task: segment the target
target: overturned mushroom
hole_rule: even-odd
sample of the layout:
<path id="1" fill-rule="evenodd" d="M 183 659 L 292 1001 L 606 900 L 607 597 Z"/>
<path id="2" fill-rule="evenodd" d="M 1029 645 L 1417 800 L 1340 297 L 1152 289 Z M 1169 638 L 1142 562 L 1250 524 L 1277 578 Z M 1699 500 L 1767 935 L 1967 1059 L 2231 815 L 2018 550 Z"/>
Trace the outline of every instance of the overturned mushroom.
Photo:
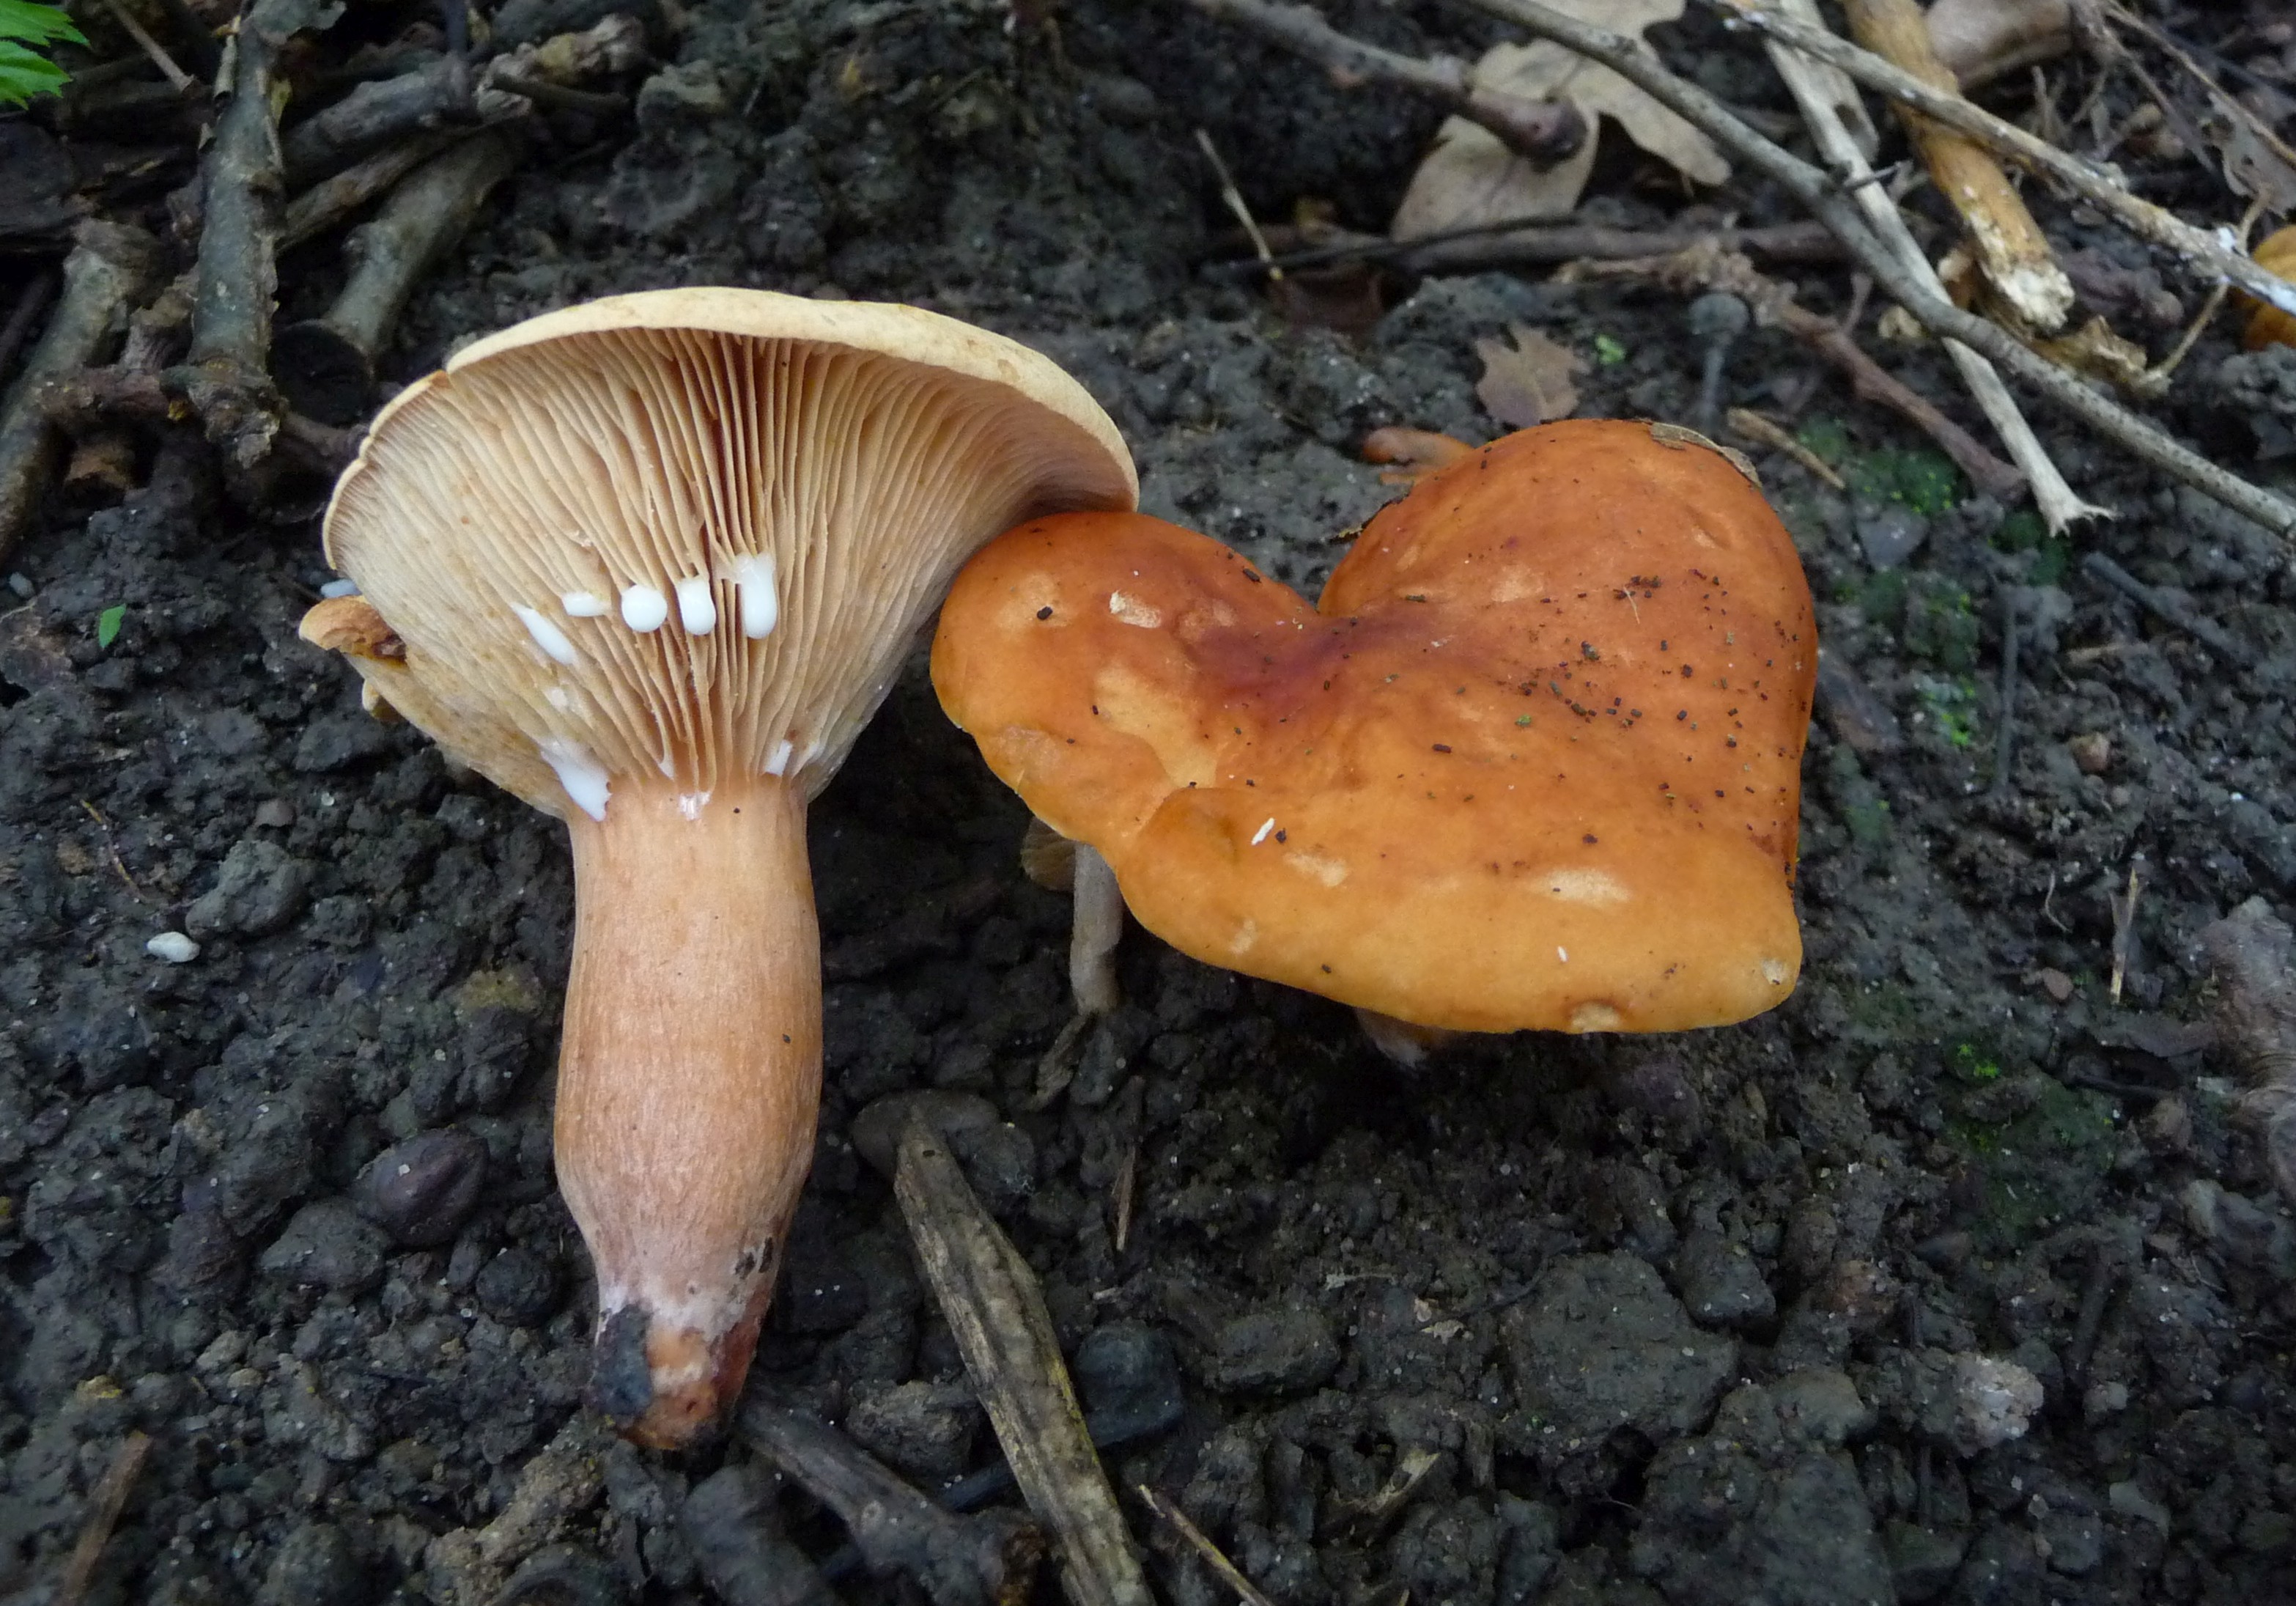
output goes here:
<path id="1" fill-rule="evenodd" d="M 1136 514 L 1076 515 L 1039 520 L 1010 531 L 968 564 L 945 605 L 932 664 L 944 707 L 1040 818 L 1104 854 L 1141 923 L 1184 952 L 1421 1025 L 1473 1030 L 1657 1031 L 1741 1020 L 1785 998 L 1800 968 L 1800 938 L 1791 894 L 1801 755 L 1816 664 L 1810 595 L 1790 539 L 1741 465 L 1687 431 L 1627 422 L 1581 420 L 1518 432 L 1439 470 L 1374 519 L 1313 608 L 1210 539 Z"/>
<path id="2" fill-rule="evenodd" d="M 739 1391 L 812 1149 L 820 1069 L 819 951 L 804 841 L 805 811 L 840 763 L 958 564 L 998 530 L 1052 509 L 1129 507 L 1136 482 L 1116 431 L 1080 387 L 1045 358 L 1010 341 L 918 309 L 688 288 L 612 298 L 537 318 L 474 344 L 383 409 L 327 515 L 327 556 L 361 590 L 312 610 L 306 634 L 343 650 L 379 696 L 459 760 L 570 827 L 578 900 L 555 1111 L 557 1175 L 595 1263 L 601 1306 L 592 1401 L 644 1443 L 676 1445 L 709 1426 Z"/>

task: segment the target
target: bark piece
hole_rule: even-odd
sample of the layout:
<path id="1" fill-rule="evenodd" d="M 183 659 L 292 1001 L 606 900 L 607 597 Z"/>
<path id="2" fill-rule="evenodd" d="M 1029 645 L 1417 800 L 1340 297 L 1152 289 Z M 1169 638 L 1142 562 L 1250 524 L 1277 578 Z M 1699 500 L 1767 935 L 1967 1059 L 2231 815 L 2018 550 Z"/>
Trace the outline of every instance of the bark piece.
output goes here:
<path id="1" fill-rule="evenodd" d="M 1833 105 L 1832 85 L 1847 78 L 1839 67 L 1821 62 L 1771 39 L 1765 49 L 1800 108 L 1819 154 L 1839 173 L 1882 246 L 1920 284 L 1943 294 L 1938 274 L 1885 188 L 1875 181 L 1866 150 Z M 2031 489 L 2037 508 L 2053 534 L 2062 534 L 2074 521 L 2110 514 L 2078 496 L 2063 478 L 1992 365 L 1965 344 L 1948 339 L 1944 347 L 1971 394 L 1986 415 Z M 1800 20 L 1828 38 L 1833 37 L 1809 13 Z"/>
<path id="2" fill-rule="evenodd" d="M 476 126 L 481 119 L 477 78 L 466 58 L 442 56 L 397 77 L 363 83 L 340 101 L 300 122 L 284 139 L 280 153 L 289 185 L 300 188 L 350 164 L 365 155 L 408 136 L 444 128 Z"/>
<path id="3" fill-rule="evenodd" d="M 342 292 L 324 316 L 281 329 L 273 349 L 278 383 L 291 408 L 320 422 L 341 426 L 355 423 L 367 412 L 373 386 L 373 360 L 394 327 L 414 286 L 443 251 L 460 239 L 490 188 L 514 168 L 518 155 L 517 137 L 505 130 L 485 130 L 414 170 L 400 184 L 375 218 L 353 232 L 345 250 L 354 267 Z"/>
<path id="4" fill-rule="evenodd" d="M 219 86 L 221 107 L 204 165 L 205 204 L 193 302 L 193 335 L 181 388 L 223 457 L 227 476 L 247 485 L 270 450 L 283 409 L 266 367 L 276 281 L 275 254 L 282 184 L 277 119 L 285 87 L 280 73 L 283 49 L 297 32 L 328 26 L 341 11 L 340 0 L 255 0 L 234 33 Z"/>
<path id="5" fill-rule="evenodd" d="M 866 1568 L 880 1575 L 897 1572 L 913 1577 L 938 1606 L 1016 1606 L 1029 1598 L 1044 1546 L 1043 1536 L 1025 1518 L 1007 1510 L 962 1517 L 937 1504 L 835 1429 L 761 1400 L 744 1408 L 741 1419 L 743 1434 L 793 1479 L 832 1510 L 846 1525 Z"/>
<path id="6" fill-rule="evenodd" d="M 1959 212 L 1985 278 L 2009 309 L 2030 330 L 2046 334 L 2059 329 L 2074 301 L 2073 287 L 2054 260 L 2051 247 L 1997 161 L 1977 142 L 1902 108 L 1899 113 L 1938 189 Z M 1866 47 L 1948 94 L 1958 88 L 1954 73 L 1937 58 L 1923 17 L 1915 0 L 1849 0 L 1847 10 L 1853 34 Z"/>
<path id="7" fill-rule="evenodd" d="M 1059 1546 L 1063 1585 L 1076 1606 L 1150 1606 L 1152 1600 L 1124 1520 L 1089 1437 L 1033 1272 L 974 1196 L 948 1147 L 921 1120 L 912 1119 L 900 1137 L 894 1188 L 926 1279 L 934 1291 L 1022 1494 Z"/>
<path id="8" fill-rule="evenodd" d="M 44 386 L 80 374 L 98 357 L 105 342 L 124 325 L 127 310 L 144 294 L 158 268 L 158 243 L 142 229 L 90 219 L 74 229 L 75 247 L 64 264 L 62 292 L 38 341 L 0 406 L 0 557 L 4 557 L 29 522 L 55 467 L 59 441 L 42 399 Z"/>

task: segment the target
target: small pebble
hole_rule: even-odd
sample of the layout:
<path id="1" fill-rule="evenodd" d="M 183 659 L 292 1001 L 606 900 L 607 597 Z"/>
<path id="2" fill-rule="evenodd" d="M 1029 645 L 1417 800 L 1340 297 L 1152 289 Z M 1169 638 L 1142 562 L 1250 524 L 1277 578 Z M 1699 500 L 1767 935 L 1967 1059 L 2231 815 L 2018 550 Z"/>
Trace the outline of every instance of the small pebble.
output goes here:
<path id="1" fill-rule="evenodd" d="M 475 1289 L 481 1305 L 490 1315 L 510 1326 L 529 1326 L 550 1316 L 556 1305 L 557 1281 L 554 1270 L 546 1257 L 529 1248 L 515 1245 L 504 1249 L 476 1274 Z"/>
<path id="2" fill-rule="evenodd" d="M 351 1606 L 370 1599 L 367 1576 L 356 1549 L 343 1529 L 324 1521 L 307 1520 L 290 1531 L 275 1551 L 256 1598 L 258 1606 Z"/>
<path id="3" fill-rule="evenodd" d="M 29 600 L 35 595 L 36 588 L 29 577 L 20 572 L 12 572 L 7 578 L 6 583 L 11 592 L 20 599 Z"/>
<path id="4" fill-rule="evenodd" d="M 478 1199 L 486 1175 L 486 1144 L 472 1133 L 450 1127 L 421 1132 L 378 1155 L 361 1174 L 352 1189 L 351 1198 L 360 1214 L 389 1233 L 401 1246 L 422 1247 L 443 1243 L 454 1238 Z"/>
<path id="5" fill-rule="evenodd" d="M 289 1282 L 355 1294 L 372 1289 L 382 1280 L 389 1245 L 382 1233 L 340 1199 L 326 1198 L 303 1207 L 290 1221 L 286 1228 L 261 1255 L 258 1263 L 264 1274 Z"/>
<path id="6" fill-rule="evenodd" d="M 1276 1305 L 1238 1314 L 1217 1324 L 1206 1337 L 1198 1363 L 1206 1384 L 1221 1392 L 1300 1391 L 1318 1386 L 1336 1370 L 1341 1355 L 1327 1320 L 1314 1309 Z"/>
<path id="7" fill-rule="evenodd" d="M 360 588 L 356 581 L 346 578 L 339 578 L 324 582 L 319 589 L 319 594 L 323 598 L 332 599 L 360 595 Z"/>
<path id="8" fill-rule="evenodd" d="M 2024 1437 L 2032 1416 L 2044 1405 L 2044 1387 L 2032 1372 L 2014 1361 L 1965 1352 L 1954 1357 L 1960 1448 L 1968 1454 Z"/>
<path id="9" fill-rule="evenodd" d="M 851 1399 L 843 1427 L 854 1441 L 900 1470 L 918 1478 L 946 1479 L 961 1474 L 970 1466 L 974 1440 L 983 1412 L 966 1386 L 913 1382 L 862 1388 Z"/>
<path id="10" fill-rule="evenodd" d="M 2063 1004 L 2070 1000 L 2075 991 L 2075 984 L 2070 977 L 2060 970 L 2044 968 L 2038 974 L 2038 979 L 2043 989 L 2054 1002 Z"/>
<path id="11" fill-rule="evenodd" d="M 2066 745 L 2078 768 L 2087 775 L 2101 775 L 2110 767 L 2112 757 L 2112 743 L 2104 734 L 2093 732 L 2075 736 L 2067 741 Z"/>
<path id="12" fill-rule="evenodd" d="M 148 940 L 144 947 L 148 953 L 170 964 L 185 964 L 197 958 L 201 951 L 201 943 L 180 931 L 170 930 L 158 934 Z"/>
<path id="13" fill-rule="evenodd" d="M 294 804 L 283 799 L 269 799 L 258 805 L 254 816 L 254 824 L 259 828 L 283 829 L 291 827 L 297 818 Z"/>

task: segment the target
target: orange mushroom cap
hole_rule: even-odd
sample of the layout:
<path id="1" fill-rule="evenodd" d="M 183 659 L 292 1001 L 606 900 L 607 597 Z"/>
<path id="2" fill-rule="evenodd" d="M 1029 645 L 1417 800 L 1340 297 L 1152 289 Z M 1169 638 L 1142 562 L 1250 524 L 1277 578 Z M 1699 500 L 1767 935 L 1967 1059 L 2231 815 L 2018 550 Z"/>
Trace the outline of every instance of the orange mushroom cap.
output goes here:
<path id="1" fill-rule="evenodd" d="M 931 667 L 945 709 L 1041 819 L 1103 853 L 1141 923 L 1191 956 L 1423 1025 L 1469 1030 L 1662 1031 L 1733 1022 L 1769 1009 L 1792 991 L 1801 951 L 1791 888 L 1797 840 L 1799 769 L 1814 690 L 1816 639 L 1809 591 L 1792 541 L 1741 462 L 1684 429 L 1620 421 L 1570 421 L 1513 434 L 1431 475 L 1373 520 L 1314 607 L 1210 539 L 1137 514 L 1066 514 L 1019 525 L 974 556 L 945 604 Z"/>

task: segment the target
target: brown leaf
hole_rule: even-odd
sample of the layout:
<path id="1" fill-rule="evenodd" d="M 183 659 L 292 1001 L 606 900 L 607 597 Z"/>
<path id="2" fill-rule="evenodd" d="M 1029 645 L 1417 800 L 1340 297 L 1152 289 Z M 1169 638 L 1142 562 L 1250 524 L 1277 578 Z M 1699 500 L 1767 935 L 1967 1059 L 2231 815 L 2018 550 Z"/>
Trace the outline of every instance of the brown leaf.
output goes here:
<path id="1" fill-rule="evenodd" d="M 1718 185 L 1729 176 L 1730 166 L 1709 138 L 1615 72 L 1549 41 L 1496 45 L 1478 61 L 1472 73 L 1477 86 L 1534 101 L 1562 99 L 1576 104 L 1589 131 L 1573 155 L 1545 167 L 1515 155 L 1481 127 L 1457 117 L 1445 121 L 1435 146 L 1413 177 L 1390 231 L 1398 239 L 1496 221 L 1562 217 L 1572 211 L 1594 167 L 1603 117 L 1615 120 L 1637 144 L 1702 184 Z M 1654 23 L 1680 17 L 1685 0 L 1548 0 L 1558 11 L 1600 27 L 1635 36 Z"/>
<path id="2" fill-rule="evenodd" d="M 1585 367 L 1584 358 L 1535 330 L 1519 324 L 1510 326 L 1513 347 L 1496 338 L 1478 339 L 1475 348 L 1486 368 L 1475 389 L 1487 411 L 1496 420 L 1513 428 L 1524 428 L 1570 416 L 1579 402 L 1571 377 Z"/>

